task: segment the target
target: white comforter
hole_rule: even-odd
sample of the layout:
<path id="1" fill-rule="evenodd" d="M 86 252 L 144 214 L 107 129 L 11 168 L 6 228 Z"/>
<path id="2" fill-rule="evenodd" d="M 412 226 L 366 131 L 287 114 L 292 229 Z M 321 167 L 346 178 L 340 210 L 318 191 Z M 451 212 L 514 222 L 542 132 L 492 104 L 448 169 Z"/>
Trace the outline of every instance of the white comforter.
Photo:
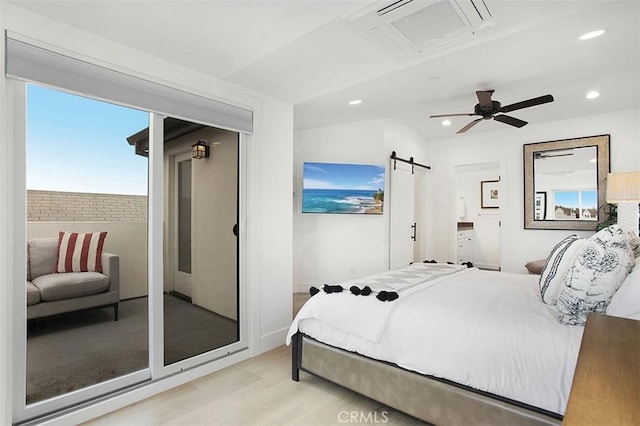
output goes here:
<path id="1" fill-rule="evenodd" d="M 320 293 L 309 300 L 293 321 L 286 342 L 298 330 L 322 342 L 370 357 L 395 363 L 404 368 L 446 379 L 560 414 L 564 414 L 578 354 L 583 327 L 561 325 L 556 319 L 555 308 L 542 303 L 538 293 L 537 276 L 485 271 L 472 268 L 412 286 L 393 302 L 380 302 L 373 296 L 355 296 L 349 293 L 329 294 Z M 355 326 L 345 325 L 349 317 L 358 318 L 365 309 L 365 298 L 370 311 L 362 317 L 372 324 L 373 332 L 362 332 L 363 321 L 355 321 Z M 381 313 L 384 324 L 375 321 L 376 313 Z M 340 308 L 332 306 L 332 299 Z"/>

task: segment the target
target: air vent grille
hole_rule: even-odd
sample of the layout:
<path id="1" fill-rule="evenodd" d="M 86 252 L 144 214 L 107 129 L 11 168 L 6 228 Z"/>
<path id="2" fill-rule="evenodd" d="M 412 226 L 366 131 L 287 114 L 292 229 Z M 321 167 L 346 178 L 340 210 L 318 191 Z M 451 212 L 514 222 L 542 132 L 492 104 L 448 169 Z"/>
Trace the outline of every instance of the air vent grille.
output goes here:
<path id="1" fill-rule="evenodd" d="M 378 10 L 377 13 L 380 16 L 382 16 L 393 11 L 394 10 L 407 4 L 413 1 L 414 0 L 399 0 L 397 1 L 392 3 Z"/>
<path id="2" fill-rule="evenodd" d="M 423 8 L 419 9 L 415 12 L 389 23 L 413 44 L 418 45 L 431 40 L 442 39 L 448 34 L 465 28 L 468 24 L 462 20 L 460 16 L 448 1 L 440 1 Z"/>

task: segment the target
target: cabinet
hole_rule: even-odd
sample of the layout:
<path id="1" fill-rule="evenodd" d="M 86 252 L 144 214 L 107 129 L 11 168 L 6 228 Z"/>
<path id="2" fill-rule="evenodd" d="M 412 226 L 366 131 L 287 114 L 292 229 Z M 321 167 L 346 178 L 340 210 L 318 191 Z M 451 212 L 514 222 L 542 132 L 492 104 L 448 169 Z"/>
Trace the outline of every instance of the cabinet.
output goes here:
<path id="1" fill-rule="evenodd" d="M 471 228 L 471 230 L 458 230 L 457 235 L 457 263 L 460 264 L 464 262 L 474 262 L 473 248 L 474 244 L 474 232 Z"/>

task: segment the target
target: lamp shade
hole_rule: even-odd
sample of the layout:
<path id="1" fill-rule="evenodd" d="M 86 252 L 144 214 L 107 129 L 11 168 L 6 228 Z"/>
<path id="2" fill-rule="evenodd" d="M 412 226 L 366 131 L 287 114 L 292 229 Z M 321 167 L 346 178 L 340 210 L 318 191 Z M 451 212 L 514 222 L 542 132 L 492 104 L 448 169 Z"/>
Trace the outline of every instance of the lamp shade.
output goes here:
<path id="1" fill-rule="evenodd" d="M 606 197 L 608 203 L 635 202 L 640 204 L 640 172 L 629 172 L 625 173 L 609 173 L 607 178 Z"/>

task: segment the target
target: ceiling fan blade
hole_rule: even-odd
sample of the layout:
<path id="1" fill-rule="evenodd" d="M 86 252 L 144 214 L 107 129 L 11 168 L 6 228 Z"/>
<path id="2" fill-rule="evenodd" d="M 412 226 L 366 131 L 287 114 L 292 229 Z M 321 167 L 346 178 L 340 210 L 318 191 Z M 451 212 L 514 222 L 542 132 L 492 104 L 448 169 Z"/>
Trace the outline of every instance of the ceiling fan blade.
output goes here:
<path id="1" fill-rule="evenodd" d="M 458 134 L 464 133 L 465 132 L 483 120 L 483 118 L 479 118 L 479 119 L 474 120 L 456 132 Z"/>
<path id="2" fill-rule="evenodd" d="M 473 116 L 478 114 L 470 113 L 458 113 L 456 114 L 447 114 L 431 115 L 428 117 L 433 118 L 454 117 L 455 116 Z"/>
<path id="3" fill-rule="evenodd" d="M 554 100 L 553 96 L 549 94 L 550 95 L 546 95 L 534 98 L 504 106 L 500 108 L 500 112 L 510 112 L 516 110 L 530 107 L 546 103 L 553 102 Z"/>
<path id="4" fill-rule="evenodd" d="M 476 94 L 479 101 L 479 105 L 481 106 L 490 107 L 492 106 L 492 102 L 491 97 L 494 92 L 494 90 L 490 90 L 486 91 L 476 91 Z"/>
<path id="5" fill-rule="evenodd" d="M 502 122 L 509 125 L 514 126 L 519 128 L 524 126 L 529 123 L 528 122 L 518 119 L 517 118 L 505 115 L 498 115 L 493 117 L 494 120 Z"/>

